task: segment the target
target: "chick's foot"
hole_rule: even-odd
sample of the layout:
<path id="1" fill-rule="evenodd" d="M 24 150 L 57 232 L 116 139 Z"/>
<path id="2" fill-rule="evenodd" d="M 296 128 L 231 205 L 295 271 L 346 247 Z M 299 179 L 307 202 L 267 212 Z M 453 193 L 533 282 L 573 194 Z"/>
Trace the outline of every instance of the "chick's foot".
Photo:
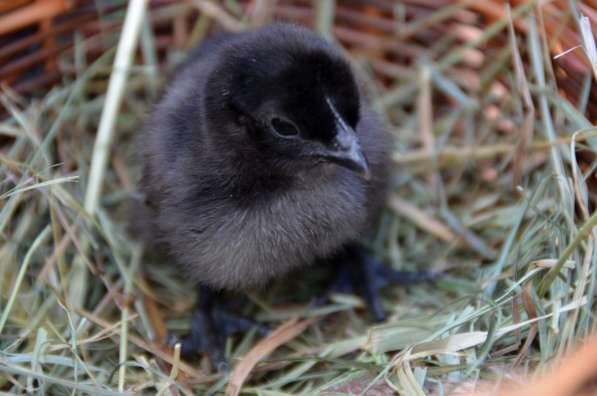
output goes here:
<path id="1" fill-rule="evenodd" d="M 386 317 L 382 304 L 380 292 L 382 288 L 392 284 L 402 285 L 432 280 L 436 277 L 435 273 L 428 271 L 398 271 L 386 265 L 367 252 L 361 245 L 349 245 L 343 251 L 332 258 L 331 263 L 335 269 L 334 278 L 326 294 L 327 295 L 334 292 L 347 293 L 356 293 L 364 299 L 375 321 L 384 321 Z"/>
<path id="2" fill-rule="evenodd" d="M 226 338 L 231 335 L 248 331 L 255 327 L 262 336 L 268 332 L 267 327 L 252 320 L 229 311 L 221 301 L 221 294 L 199 285 L 198 291 L 199 299 L 192 315 L 190 333 L 182 337 L 170 336 L 170 344 L 174 346 L 177 342 L 181 344 L 181 355 L 186 358 L 196 357 L 200 353 L 207 353 L 214 368 L 219 372 L 226 373 L 230 371 L 230 365 L 225 353 Z"/>

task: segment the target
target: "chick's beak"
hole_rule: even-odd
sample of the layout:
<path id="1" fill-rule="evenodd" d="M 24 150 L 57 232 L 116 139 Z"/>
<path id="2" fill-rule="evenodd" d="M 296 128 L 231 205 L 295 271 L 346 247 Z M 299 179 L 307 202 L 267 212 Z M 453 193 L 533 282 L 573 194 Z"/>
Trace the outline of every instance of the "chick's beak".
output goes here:
<path id="1" fill-rule="evenodd" d="M 336 108 L 330 97 L 326 95 L 325 100 L 335 120 L 335 136 L 329 147 L 325 156 L 327 160 L 354 171 L 367 180 L 371 179 L 367 160 L 362 151 L 359 140 L 353 128 L 349 125 L 345 121 Z"/>
<path id="2" fill-rule="evenodd" d="M 331 145 L 331 147 L 326 154 L 326 159 L 339 165 L 349 169 L 357 173 L 365 179 L 370 180 L 370 173 L 367 160 L 362 151 L 358 138 L 353 129 L 343 123 L 337 125 L 336 137 Z"/>

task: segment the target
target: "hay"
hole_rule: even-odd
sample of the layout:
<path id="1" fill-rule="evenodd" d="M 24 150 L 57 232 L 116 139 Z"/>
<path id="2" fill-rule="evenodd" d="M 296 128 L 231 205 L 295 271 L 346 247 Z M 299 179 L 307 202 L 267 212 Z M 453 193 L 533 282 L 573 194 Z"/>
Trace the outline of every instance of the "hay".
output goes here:
<path id="1" fill-rule="evenodd" d="M 188 48 L 219 28 L 244 29 L 274 18 L 294 20 L 314 27 L 346 49 L 377 110 L 386 118 L 396 136 L 394 189 L 377 234 L 366 244 L 391 265 L 400 270 L 428 269 L 443 273 L 435 283 L 387 288 L 383 300 L 392 317 L 383 325 L 371 324 L 359 298 L 340 295 L 329 305 L 315 309 L 307 305 L 312 283 L 293 285 L 298 299 L 284 298 L 287 281 L 248 296 L 254 303 L 247 313 L 276 327 L 299 316 L 315 319 L 243 373 L 243 394 L 267 395 L 314 394 L 447 394 L 461 383 L 474 384 L 544 367 L 594 331 L 596 194 L 597 106 L 590 31 L 595 22 L 595 3 L 515 1 L 511 10 L 498 1 L 341 1 L 315 6 L 305 1 L 212 2 L 195 0 L 183 3 L 155 2 L 148 13 L 152 26 L 143 27 L 117 115 L 105 174 L 89 180 L 92 154 L 124 13 L 122 2 L 111 2 L 99 16 L 102 23 L 93 25 L 83 14 L 70 50 L 62 51 L 56 68 L 44 79 L 1 66 L 2 86 L 0 223 L 0 390 L 5 393 L 72 394 L 224 394 L 228 379 L 209 372 L 206 361 L 186 362 L 164 343 L 166 333 L 187 331 L 194 291 L 169 263 L 149 264 L 125 230 L 139 170 L 133 139 L 165 77 L 155 69 L 172 70 Z M 255 332 L 229 340 L 229 356 L 234 363 L 259 342 Z M 93 217 L 85 207 L 85 191 L 99 182 L 103 188 Z"/>

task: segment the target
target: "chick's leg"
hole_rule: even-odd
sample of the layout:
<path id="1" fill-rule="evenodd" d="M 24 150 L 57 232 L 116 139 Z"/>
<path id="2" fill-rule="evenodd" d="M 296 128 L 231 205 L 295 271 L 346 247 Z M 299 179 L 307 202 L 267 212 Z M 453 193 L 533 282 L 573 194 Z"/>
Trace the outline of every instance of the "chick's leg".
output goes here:
<path id="1" fill-rule="evenodd" d="M 230 312 L 223 304 L 221 294 L 209 288 L 202 286 L 198 286 L 198 300 L 191 319 L 191 330 L 189 334 L 181 338 L 174 337 L 170 343 L 181 342 L 181 354 L 185 357 L 193 357 L 202 352 L 207 353 L 213 366 L 220 372 L 228 372 L 230 367 L 225 355 L 225 343 L 227 336 L 237 333 L 247 331 L 256 326 L 260 333 L 268 332 L 266 328 L 249 319 Z"/>
<path id="2" fill-rule="evenodd" d="M 335 276 L 329 291 L 344 292 L 353 292 L 359 294 L 365 301 L 371 313 L 376 321 L 383 321 L 386 317 L 381 300 L 380 291 L 383 287 L 393 284 L 406 284 L 434 279 L 435 274 L 427 271 L 398 271 L 384 264 L 366 251 L 364 247 L 356 244 L 351 244 L 331 259 L 331 263 L 335 268 Z"/>

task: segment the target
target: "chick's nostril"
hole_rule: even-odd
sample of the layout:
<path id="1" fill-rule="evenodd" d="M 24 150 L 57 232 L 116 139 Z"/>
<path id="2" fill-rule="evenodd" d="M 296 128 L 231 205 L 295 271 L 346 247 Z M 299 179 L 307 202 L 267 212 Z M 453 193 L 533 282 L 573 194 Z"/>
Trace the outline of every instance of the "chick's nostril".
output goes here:
<path id="1" fill-rule="evenodd" d="M 342 129 L 342 125 L 337 125 L 337 133 L 335 139 L 333 143 L 334 147 L 341 150 L 349 150 L 354 143 L 355 137 L 348 131 L 343 128 Z"/>

